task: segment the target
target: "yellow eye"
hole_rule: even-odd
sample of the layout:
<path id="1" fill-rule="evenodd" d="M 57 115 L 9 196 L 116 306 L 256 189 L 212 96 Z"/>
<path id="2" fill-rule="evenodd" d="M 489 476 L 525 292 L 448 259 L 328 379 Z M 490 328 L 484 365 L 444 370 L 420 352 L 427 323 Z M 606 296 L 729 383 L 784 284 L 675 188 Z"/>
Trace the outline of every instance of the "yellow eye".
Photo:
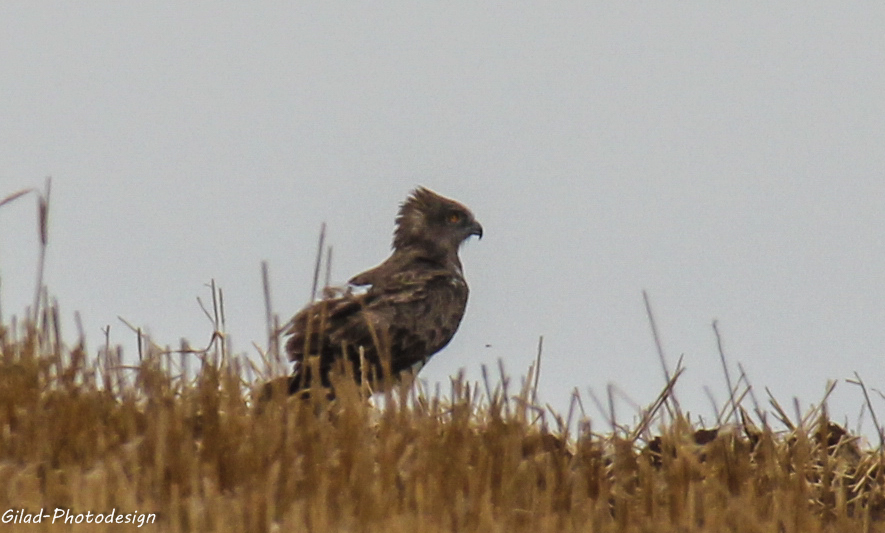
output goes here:
<path id="1" fill-rule="evenodd" d="M 448 222 L 452 224 L 455 224 L 460 222 L 462 217 L 460 213 L 454 212 L 448 215 Z"/>

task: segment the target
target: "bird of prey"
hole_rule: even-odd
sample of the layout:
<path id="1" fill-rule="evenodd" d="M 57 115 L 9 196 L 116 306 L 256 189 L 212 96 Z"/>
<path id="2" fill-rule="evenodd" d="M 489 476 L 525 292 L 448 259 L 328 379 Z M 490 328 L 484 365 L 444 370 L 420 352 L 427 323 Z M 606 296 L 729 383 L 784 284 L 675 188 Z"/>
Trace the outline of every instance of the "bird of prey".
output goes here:
<path id="1" fill-rule="evenodd" d="M 449 343 L 462 320 L 468 299 L 468 290 L 458 253 L 461 244 L 471 236 L 482 237 L 483 229 L 466 206 L 420 186 L 401 204 L 396 221 L 391 256 L 381 264 L 351 278 L 346 288 L 335 291 L 326 291 L 324 298 L 310 304 L 295 315 L 287 332 L 286 352 L 296 366 L 288 384 L 289 394 L 295 394 L 320 386 L 332 397 L 330 372 L 351 373 L 358 383 L 367 377 L 376 392 L 402 379 L 408 371 L 414 376 L 431 357 Z"/>

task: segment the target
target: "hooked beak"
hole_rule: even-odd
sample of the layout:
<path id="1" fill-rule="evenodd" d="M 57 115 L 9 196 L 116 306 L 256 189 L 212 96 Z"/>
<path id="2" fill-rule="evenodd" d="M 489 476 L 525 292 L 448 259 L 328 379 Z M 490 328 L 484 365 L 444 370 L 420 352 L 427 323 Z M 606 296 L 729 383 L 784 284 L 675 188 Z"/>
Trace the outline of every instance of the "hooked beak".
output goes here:
<path id="1" fill-rule="evenodd" d="M 471 233 L 468 235 L 476 235 L 481 241 L 483 234 L 483 230 L 482 226 L 478 222 L 474 222 L 471 227 Z"/>

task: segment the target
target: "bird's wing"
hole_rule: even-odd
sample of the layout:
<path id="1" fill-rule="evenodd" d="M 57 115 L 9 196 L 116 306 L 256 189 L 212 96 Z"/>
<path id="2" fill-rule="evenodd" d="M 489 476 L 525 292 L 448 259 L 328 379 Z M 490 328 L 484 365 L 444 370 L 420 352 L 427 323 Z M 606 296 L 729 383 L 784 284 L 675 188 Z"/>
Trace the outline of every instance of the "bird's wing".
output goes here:
<path id="1" fill-rule="evenodd" d="M 296 315 L 293 326 L 285 333 L 291 336 L 286 344 L 290 361 L 303 361 L 306 354 L 339 354 L 342 343 L 353 346 L 363 346 L 377 348 L 379 342 L 389 349 L 390 343 L 401 345 L 404 337 L 412 337 L 428 327 L 420 323 L 419 317 L 426 315 L 428 309 L 445 305 L 447 299 L 442 291 L 436 290 L 442 285 L 449 284 L 454 278 L 450 271 L 438 267 L 417 268 L 387 273 L 381 271 L 382 265 L 375 268 L 371 277 L 371 285 L 365 293 L 359 294 L 350 293 L 316 302 L 305 308 Z"/>
<path id="2" fill-rule="evenodd" d="M 378 272 L 385 264 L 382 264 L 361 273 L 351 278 L 348 282 L 349 285 L 356 286 L 364 286 L 373 284 Z"/>
<path id="3" fill-rule="evenodd" d="M 336 297 L 324 299 L 310 304 L 295 315 L 292 326 L 284 333 L 289 337 L 286 346 L 290 361 L 302 361 L 306 353 L 318 353 L 322 351 L 324 345 L 328 343 L 330 334 L 339 328 L 362 309 L 362 301 L 366 295 L 355 296 L 348 294 Z"/>

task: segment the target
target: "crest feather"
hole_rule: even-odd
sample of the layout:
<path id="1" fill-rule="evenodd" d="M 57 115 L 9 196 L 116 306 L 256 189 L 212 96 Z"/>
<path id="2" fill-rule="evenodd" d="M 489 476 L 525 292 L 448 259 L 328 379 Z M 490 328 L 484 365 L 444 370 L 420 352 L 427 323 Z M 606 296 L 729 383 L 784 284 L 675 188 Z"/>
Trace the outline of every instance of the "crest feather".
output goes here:
<path id="1" fill-rule="evenodd" d="M 447 204 L 455 203 L 425 187 L 417 187 L 401 205 L 396 220 L 396 228 L 394 233 L 393 248 L 398 249 L 426 238 L 427 216 Z"/>

